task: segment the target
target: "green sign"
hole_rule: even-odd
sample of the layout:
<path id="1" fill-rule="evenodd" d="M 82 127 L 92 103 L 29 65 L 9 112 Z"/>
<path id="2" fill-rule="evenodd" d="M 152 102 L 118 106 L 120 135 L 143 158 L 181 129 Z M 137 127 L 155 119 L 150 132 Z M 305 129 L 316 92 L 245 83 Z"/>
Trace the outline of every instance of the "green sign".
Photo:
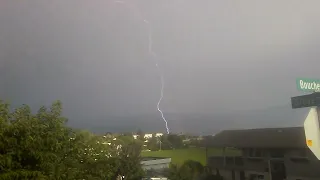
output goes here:
<path id="1" fill-rule="evenodd" d="M 296 82 L 298 90 L 310 92 L 320 92 L 320 80 L 314 79 L 297 79 Z"/>

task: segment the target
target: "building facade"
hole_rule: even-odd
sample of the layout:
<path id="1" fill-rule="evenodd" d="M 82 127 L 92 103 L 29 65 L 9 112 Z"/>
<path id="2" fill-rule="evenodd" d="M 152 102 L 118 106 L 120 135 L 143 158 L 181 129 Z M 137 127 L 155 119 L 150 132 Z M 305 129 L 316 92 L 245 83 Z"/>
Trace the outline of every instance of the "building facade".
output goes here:
<path id="1" fill-rule="evenodd" d="M 207 163 L 210 168 L 218 172 L 227 180 L 320 180 L 320 162 L 307 147 L 305 141 L 304 129 L 301 127 L 295 127 L 293 128 L 274 128 L 262 129 L 240 130 L 233 130 L 223 131 L 215 136 L 207 143 L 207 147 L 217 147 L 225 149 L 222 156 L 212 156 L 208 155 L 207 159 Z M 236 148 L 241 151 L 241 155 L 231 155 L 228 152 L 228 148 Z"/>

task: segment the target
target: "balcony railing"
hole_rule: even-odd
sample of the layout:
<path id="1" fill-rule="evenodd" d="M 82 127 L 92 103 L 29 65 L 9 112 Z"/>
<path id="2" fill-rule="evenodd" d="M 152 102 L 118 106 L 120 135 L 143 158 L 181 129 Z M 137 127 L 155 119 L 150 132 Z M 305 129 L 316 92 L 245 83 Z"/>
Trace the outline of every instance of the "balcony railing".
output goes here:
<path id="1" fill-rule="evenodd" d="M 214 168 L 228 169 L 239 170 L 253 170 L 258 171 L 265 172 L 268 167 L 268 163 L 262 158 L 257 158 L 257 160 L 252 160 L 244 157 L 238 156 L 228 156 L 224 157 L 220 156 L 215 156 L 213 157 L 209 157 L 208 160 L 208 166 Z"/>
<path id="2" fill-rule="evenodd" d="M 209 157 L 208 160 L 208 166 L 220 168 L 232 168 L 234 169 L 243 167 L 244 164 L 243 159 L 242 157 L 234 156 L 220 157 L 222 156 L 217 156 L 213 157 Z"/>

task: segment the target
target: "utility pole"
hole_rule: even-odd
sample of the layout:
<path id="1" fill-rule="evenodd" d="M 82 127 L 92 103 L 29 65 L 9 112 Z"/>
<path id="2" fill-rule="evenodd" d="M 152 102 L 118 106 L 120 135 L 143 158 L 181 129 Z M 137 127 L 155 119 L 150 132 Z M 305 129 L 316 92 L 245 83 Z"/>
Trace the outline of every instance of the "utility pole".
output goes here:
<path id="1" fill-rule="evenodd" d="M 160 148 L 160 152 L 162 149 L 162 144 L 161 140 L 159 140 Z"/>

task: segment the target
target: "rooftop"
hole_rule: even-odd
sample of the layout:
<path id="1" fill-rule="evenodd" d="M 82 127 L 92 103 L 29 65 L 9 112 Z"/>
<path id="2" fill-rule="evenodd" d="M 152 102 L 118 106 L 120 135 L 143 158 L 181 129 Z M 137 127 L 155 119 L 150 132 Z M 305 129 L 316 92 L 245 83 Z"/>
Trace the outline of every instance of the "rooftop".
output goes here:
<path id="1" fill-rule="evenodd" d="M 287 128 L 271 128 L 257 129 L 235 130 L 225 130 L 217 134 L 208 140 L 207 141 L 207 147 L 225 147 L 248 148 L 307 148 L 305 140 L 305 135 L 303 127 L 289 127 Z"/>

